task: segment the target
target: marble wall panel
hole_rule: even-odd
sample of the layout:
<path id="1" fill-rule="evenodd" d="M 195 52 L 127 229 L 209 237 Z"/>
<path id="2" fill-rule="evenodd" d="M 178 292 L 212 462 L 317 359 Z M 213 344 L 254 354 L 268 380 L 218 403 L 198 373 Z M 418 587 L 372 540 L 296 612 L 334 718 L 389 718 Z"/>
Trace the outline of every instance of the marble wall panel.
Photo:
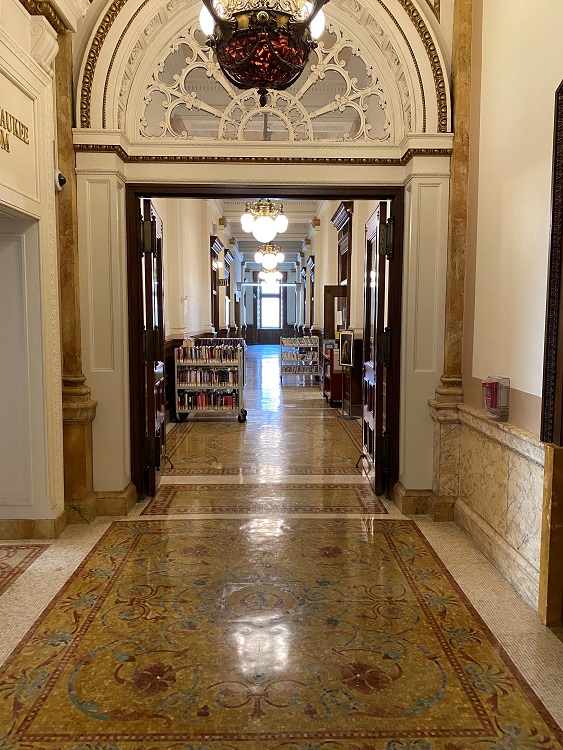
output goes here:
<path id="1" fill-rule="evenodd" d="M 516 453 L 510 453 L 509 458 L 507 489 L 507 506 L 505 539 L 508 543 L 539 571 L 542 512 L 542 499 L 544 474 L 543 467 Z"/>
<path id="2" fill-rule="evenodd" d="M 473 539 L 477 545 L 530 604 L 536 607 L 539 580 L 545 450 L 538 438 L 504 423 L 496 423 L 481 412 L 465 405 L 459 407 L 460 429 L 459 492 L 455 510 L 455 520 Z"/>
<path id="3" fill-rule="evenodd" d="M 497 442 L 466 425 L 462 425 L 460 441 L 460 488 L 459 497 L 464 502 L 504 538 L 506 531 L 507 507 L 507 483 L 509 458 L 507 450 Z"/>
<path id="4" fill-rule="evenodd" d="M 439 426 L 440 430 L 435 432 L 435 440 L 439 445 L 439 449 L 437 453 L 435 451 L 435 461 L 438 461 L 437 472 L 433 475 L 439 477 L 439 488 L 435 488 L 440 495 L 455 497 L 458 495 L 459 475 L 459 452 L 461 427 L 459 423 L 442 422 Z"/>

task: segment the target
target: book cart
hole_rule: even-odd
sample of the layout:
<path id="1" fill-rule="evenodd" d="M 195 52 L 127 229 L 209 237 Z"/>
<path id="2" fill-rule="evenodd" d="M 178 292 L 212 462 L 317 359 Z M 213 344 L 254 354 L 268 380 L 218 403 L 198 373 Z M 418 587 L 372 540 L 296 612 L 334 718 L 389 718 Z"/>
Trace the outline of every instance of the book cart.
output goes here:
<path id="1" fill-rule="evenodd" d="M 280 358 L 281 362 L 280 375 L 280 380 L 283 382 L 284 375 L 307 375 L 319 378 L 319 338 L 315 336 L 310 337 L 302 337 L 280 338 Z"/>
<path id="2" fill-rule="evenodd" d="M 244 406 L 245 360 L 244 356 L 245 342 L 241 339 L 203 339 L 195 341 L 186 341 L 183 346 L 175 349 L 175 389 L 177 418 L 181 421 L 185 420 L 190 413 L 196 414 L 224 412 L 237 414 L 238 421 L 242 423 L 246 421 L 247 411 Z"/>

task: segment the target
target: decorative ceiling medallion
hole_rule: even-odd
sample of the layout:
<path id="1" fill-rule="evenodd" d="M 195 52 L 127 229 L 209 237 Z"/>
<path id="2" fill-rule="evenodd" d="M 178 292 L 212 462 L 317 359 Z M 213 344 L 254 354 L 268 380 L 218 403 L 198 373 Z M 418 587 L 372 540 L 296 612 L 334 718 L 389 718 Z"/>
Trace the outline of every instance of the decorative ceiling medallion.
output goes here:
<path id="1" fill-rule="evenodd" d="M 100 52 L 114 22 L 127 0 L 114 0 L 103 17 L 92 40 L 82 76 L 80 95 L 80 123 L 82 128 L 91 128 L 91 101 L 93 81 Z M 423 19 L 413 5 L 411 0 L 398 0 L 407 13 L 417 32 L 423 41 L 433 73 L 439 110 L 438 132 L 448 132 L 448 108 L 444 76 L 436 49 L 426 25 Z M 382 0 L 375 0 L 391 18 L 404 40 L 408 39 L 400 25 Z M 422 80 L 416 64 L 421 91 L 424 99 L 424 90 L 422 86 Z M 124 39 L 123 34 L 116 44 L 116 49 L 121 46 Z M 407 40 L 407 45 L 413 58 L 416 62 L 412 48 Z M 172 0 L 168 6 L 177 4 Z M 425 126 L 421 132 L 426 132 Z M 25 0 L 26 3 L 34 0 Z M 107 90 L 107 79 L 105 87 Z"/>
<path id="2" fill-rule="evenodd" d="M 286 91 L 271 91 L 267 107 L 262 103 L 257 90 L 238 92 L 222 73 L 208 48 L 201 43 L 199 29 L 193 28 L 174 43 L 156 67 L 144 98 L 145 105 L 140 126 L 141 138 L 271 142 L 323 141 L 328 142 L 371 142 L 393 140 L 386 98 L 371 64 L 365 58 L 361 49 L 331 25 L 312 53 L 304 75 Z"/>

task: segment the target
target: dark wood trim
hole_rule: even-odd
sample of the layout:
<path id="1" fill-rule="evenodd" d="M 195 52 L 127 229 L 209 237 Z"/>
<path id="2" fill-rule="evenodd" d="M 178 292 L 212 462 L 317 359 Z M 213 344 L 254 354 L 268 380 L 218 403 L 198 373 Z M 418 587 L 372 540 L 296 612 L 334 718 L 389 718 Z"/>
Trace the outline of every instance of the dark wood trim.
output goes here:
<path id="1" fill-rule="evenodd" d="M 339 230 L 349 221 L 350 221 L 353 213 L 353 202 L 347 201 L 349 202 L 341 202 L 335 213 L 331 219 L 332 223 L 338 231 Z"/>
<path id="2" fill-rule="evenodd" d="M 561 302 L 563 295 L 562 257 L 563 247 L 563 81 L 556 92 L 555 109 L 552 185 L 552 213 L 549 270 L 547 296 L 542 407 L 541 440 L 563 446 L 563 314 Z"/>
<path id="3" fill-rule="evenodd" d="M 260 194 L 270 194 L 280 198 L 299 198 L 308 197 L 322 199 L 375 199 L 380 200 L 391 199 L 402 193 L 403 186 L 382 186 L 314 185 L 301 186 L 291 185 L 260 185 L 259 187 L 251 185 L 223 185 L 198 183 L 190 184 L 166 185 L 147 183 L 127 183 L 127 190 L 131 190 L 139 197 L 211 198 L 216 197 L 223 198 L 240 197 L 253 198 L 259 189 Z"/>
<path id="4" fill-rule="evenodd" d="M 404 194 L 402 191 L 391 204 L 390 216 L 394 218 L 393 249 L 394 257 L 390 267 L 389 284 L 389 323 L 394 333 L 394 339 L 396 343 L 392 348 L 391 355 L 391 366 L 388 378 L 390 408 L 387 415 L 388 428 L 395 437 L 390 446 L 390 462 L 389 485 L 390 492 L 399 478 L 399 444 L 400 422 L 400 378 L 401 356 L 402 326 L 403 256 L 404 210 Z"/>
<path id="5" fill-rule="evenodd" d="M 144 498 L 143 469 L 143 455 L 145 428 L 145 397 L 143 371 L 141 366 L 142 360 L 142 302 L 142 287 L 139 228 L 141 215 L 139 197 L 132 191 L 128 191 L 126 197 L 128 309 L 129 323 L 128 329 L 129 371 L 130 394 L 129 398 L 130 416 L 131 480 L 136 487 L 139 501 Z"/>
<path id="6" fill-rule="evenodd" d="M 144 383 L 140 369 L 134 365 L 142 360 L 142 306 L 140 265 L 138 261 L 139 243 L 138 220 L 140 216 L 140 199 L 150 197 L 202 198 L 221 197 L 255 197 L 257 190 L 256 185 L 210 185 L 202 184 L 164 185 L 148 183 L 126 183 L 126 200 L 128 311 L 128 337 L 130 394 L 131 482 L 139 489 L 142 485 L 142 454 L 135 447 L 138 442 L 138 435 L 144 435 Z M 397 220 L 395 236 L 402 239 L 403 223 L 403 186 L 368 187 L 364 186 L 328 186 L 324 185 L 298 186 L 260 185 L 260 194 L 274 194 L 280 198 L 291 197 L 302 198 L 306 196 L 321 199 L 397 199 Z M 248 325 L 246 335 L 249 344 L 256 341 L 255 325 Z M 322 335 L 320 329 L 302 326 L 302 334 Z M 100 149 L 110 151 L 114 149 Z"/>

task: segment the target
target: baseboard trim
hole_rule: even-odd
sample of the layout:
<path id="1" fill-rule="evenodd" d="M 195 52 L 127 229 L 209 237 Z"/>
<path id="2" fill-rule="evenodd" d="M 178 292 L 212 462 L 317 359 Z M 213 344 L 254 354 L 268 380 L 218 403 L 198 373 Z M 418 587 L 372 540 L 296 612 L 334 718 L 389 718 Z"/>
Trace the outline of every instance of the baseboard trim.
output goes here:
<path id="1" fill-rule="evenodd" d="M 96 492 L 97 502 L 97 512 L 99 516 L 126 516 L 131 510 L 137 502 L 137 492 L 135 487 L 131 482 L 121 491 L 102 491 Z"/>
<path id="2" fill-rule="evenodd" d="M 397 482 L 393 487 L 392 496 L 392 500 L 402 514 L 409 516 L 414 515 L 427 515 L 430 503 L 431 490 L 407 489 L 401 482 Z"/>
<path id="3" fill-rule="evenodd" d="M 538 611 L 539 582 L 539 572 L 515 549 L 508 544 L 504 538 L 462 500 L 458 498 L 455 505 L 454 516 L 455 523 L 467 533 L 478 548 L 528 604 Z"/>
<path id="4" fill-rule="evenodd" d="M 67 526 L 66 510 L 53 519 L 0 519 L 0 538 L 4 540 L 47 539 L 54 539 L 59 537 Z"/>

